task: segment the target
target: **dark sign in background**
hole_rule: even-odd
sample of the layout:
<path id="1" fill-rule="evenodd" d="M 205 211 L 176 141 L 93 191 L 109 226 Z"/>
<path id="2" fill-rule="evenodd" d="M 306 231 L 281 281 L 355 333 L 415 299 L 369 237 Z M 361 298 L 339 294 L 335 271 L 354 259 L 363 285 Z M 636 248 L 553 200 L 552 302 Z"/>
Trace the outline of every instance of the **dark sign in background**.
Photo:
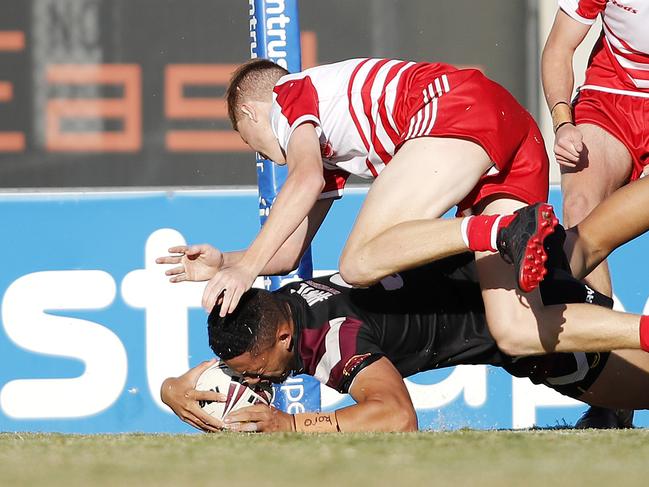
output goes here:
<path id="1" fill-rule="evenodd" d="M 0 187 L 202 186 L 256 184 L 254 159 L 230 128 L 222 98 L 232 68 L 249 58 L 248 1 L 226 0 L 3 0 L 0 6 Z M 452 2 L 423 0 L 331 0 L 324 2 L 301 0 L 300 19 L 303 36 L 303 65 L 308 66 L 359 56 L 379 56 L 438 61 L 479 67 L 514 93 L 528 108 L 535 105 L 535 89 L 529 89 L 528 51 L 536 54 L 536 46 L 531 46 L 527 2 L 456 0 Z"/>

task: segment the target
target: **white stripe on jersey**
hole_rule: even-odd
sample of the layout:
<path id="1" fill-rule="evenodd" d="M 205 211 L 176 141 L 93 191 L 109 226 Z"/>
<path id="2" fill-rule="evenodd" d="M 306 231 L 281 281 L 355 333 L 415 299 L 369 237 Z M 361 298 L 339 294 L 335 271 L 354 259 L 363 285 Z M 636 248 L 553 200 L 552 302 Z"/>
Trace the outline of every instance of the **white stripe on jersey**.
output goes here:
<path id="1" fill-rule="evenodd" d="M 427 135 L 432 129 L 435 123 L 437 114 L 438 103 L 438 99 L 435 99 L 431 104 L 432 108 L 431 109 L 431 118 L 429 123 L 427 127 L 422 131 L 422 135 Z"/>
<path id="2" fill-rule="evenodd" d="M 341 358 L 340 341 L 339 337 L 341 325 L 345 322 L 346 318 L 344 317 L 340 317 L 329 321 L 330 329 L 327 331 L 325 339 L 325 351 L 317 365 L 315 370 L 314 377 L 323 384 L 325 384 L 329 381 L 331 370 L 340 362 Z"/>
<path id="3" fill-rule="evenodd" d="M 364 109 L 362 97 L 362 89 L 365 83 L 370 70 L 379 62 L 382 60 L 378 59 L 370 59 L 362 65 L 356 74 L 351 91 L 351 109 L 354 111 L 363 135 L 368 144 L 371 142 L 371 128 L 370 123 L 364 113 Z"/>
<path id="4" fill-rule="evenodd" d="M 402 61 L 392 60 L 383 65 L 378 71 L 370 92 L 371 104 L 371 115 L 374 123 L 376 136 L 387 153 L 392 156 L 394 152 L 395 147 L 386 130 L 379 114 L 379 100 L 382 95 L 388 73 L 393 67 Z M 378 154 L 371 138 L 368 141 L 370 145 L 369 158 L 377 170 L 379 173 L 385 164 Z"/>
<path id="5" fill-rule="evenodd" d="M 633 91 L 610 88 L 594 85 L 582 85 L 578 90 L 587 90 L 600 91 L 608 93 L 623 95 L 628 96 L 633 96 L 643 98 L 649 98 L 649 93 Z"/>
<path id="6" fill-rule="evenodd" d="M 435 89 L 438 97 L 443 95 L 443 92 L 441 86 L 440 79 L 438 78 L 437 77 L 434 81 Z"/>
<path id="7" fill-rule="evenodd" d="M 431 104 L 426 104 L 424 108 L 424 117 L 422 123 L 421 128 L 417 134 L 419 136 L 425 135 L 424 134 L 429 122 L 431 114 Z"/>
<path id="8" fill-rule="evenodd" d="M 419 110 L 417 114 L 417 120 L 414 129 L 413 135 L 419 132 L 420 127 L 423 120 L 423 116 L 427 105 L 426 106 Z"/>
<path id="9" fill-rule="evenodd" d="M 414 62 L 409 62 L 401 68 L 393 79 L 386 85 L 385 92 L 386 95 L 385 102 L 387 117 L 394 132 L 399 133 L 399 131 L 392 115 L 393 109 L 395 105 L 398 84 L 403 73 L 406 70 L 415 64 Z"/>
<path id="10" fill-rule="evenodd" d="M 441 76 L 444 88 L 445 93 L 450 91 L 450 86 L 448 80 L 448 78 L 446 74 L 445 74 Z"/>

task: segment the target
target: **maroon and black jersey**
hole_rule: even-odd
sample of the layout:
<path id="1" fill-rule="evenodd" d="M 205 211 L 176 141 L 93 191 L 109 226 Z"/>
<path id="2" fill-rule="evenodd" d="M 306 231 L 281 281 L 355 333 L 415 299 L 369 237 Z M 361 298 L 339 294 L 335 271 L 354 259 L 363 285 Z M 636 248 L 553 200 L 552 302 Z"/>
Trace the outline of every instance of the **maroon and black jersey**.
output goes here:
<path id="1" fill-rule="evenodd" d="M 514 359 L 501 352 L 489 332 L 472 254 L 463 254 L 416 269 L 387 277 L 378 284 L 366 289 L 353 289 L 346 284 L 338 274 L 289 284 L 275 292 L 289 303 L 294 320 L 297 361 L 294 372 L 312 375 L 321 382 L 343 393 L 347 393 L 355 376 L 365 367 L 384 356 L 388 358 L 404 378 L 421 371 L 464 364 L 486 364 L 504 367 L 514 375 L 530 377 L 534 382 L 542 382 L 557 388 L 549 382 L 554 377 L 577 376 L 571 368 L 578 368 L 581 359 L 575 354 L 560 354 Z M 569 276 L 556 274 L 541 288 L 545 303 L 590 302 L 602 298 L 602 304 L 608 304 L 605 299 Z"/>

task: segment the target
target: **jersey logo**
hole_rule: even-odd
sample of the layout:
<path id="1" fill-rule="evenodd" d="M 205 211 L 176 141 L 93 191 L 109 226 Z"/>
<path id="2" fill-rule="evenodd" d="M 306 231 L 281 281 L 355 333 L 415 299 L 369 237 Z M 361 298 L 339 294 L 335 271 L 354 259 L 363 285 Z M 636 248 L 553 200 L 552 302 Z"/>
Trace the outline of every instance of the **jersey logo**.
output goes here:
<path id="1" fill-rule="evenodd" d="M 329 141 L 326 141 L 320 144 L 321 156 L 326 159 L 331 159 L 335 156 L 335 152 L 332 145 Z"/>
<path id="2" fill-rule="evenodd" d="M 359 365 L 369 357 L 371 356 L 371 352 L 359 355 L 354 355 L 346 362 L 342 372 L 344 376 L 350 376 Z"/>
<path id="3" fill-rule="evenodd" d="M 586 300 L 585 298 L 586 303 L 592 304 L 594 300 L 595 294 L 594 290 L 588 286 L 586 285 L 583 286 L 586 288 Z"/>
<path id="4" fill-rule="evenodd" d="M 635 14 L 639 13 L 638 12 L 638 10 L 632 7 L 625 5 L 624 5 L 618 1 L 614 0 L 611 0 L 611 3 L 615 6 L 624 10 L 627 12 Z"/>
<path id="5" fill-rule="evenodd" d="M 393 274 L 388 276 L 387 276 L 380 281 L 380 283 L 385 290 L 390 291 L 400 289 L 404 286 L 404 282 L 402 277 L 398 274 Z"/>
<path id="6" fill-rule="evenodd" d="M 317 289 L 303 282 L 297 290 L 292 290 L 291 293 L 296 293 L 302 297 L 306 302 L 308 306 L 312 306 L 317 303 L 324 301 L 331 297 L 333 293 L 323 290 Z"/>

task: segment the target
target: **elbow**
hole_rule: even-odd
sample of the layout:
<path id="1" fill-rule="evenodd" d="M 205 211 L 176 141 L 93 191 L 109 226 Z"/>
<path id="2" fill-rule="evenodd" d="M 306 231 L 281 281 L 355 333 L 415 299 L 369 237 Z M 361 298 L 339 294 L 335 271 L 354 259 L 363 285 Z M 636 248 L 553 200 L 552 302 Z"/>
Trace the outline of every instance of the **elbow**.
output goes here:
<path id="1" fill-rule="evenodd" d="M 319 196 L 322 192 L 325 185 L 325 181 L 321 171 L 317 172 L 312 171 L 308 171 L 298 177 L 297 183 L 302 190 L 315 195 Z"/>
<path id="2" fill-rule="evenodd" d="M 281 261 L 277 262 L 278 268 L 275 273 L 278 275 L 286 275 L 291 273 L 295 271 L 298 267 L 301 259 L 301 255 L 295 256 L 291 255 L 289 256 L 285 256 Z"/>
<path id="3" fill-rule="evenodd" d="M 274 262 L 276 267 L 276 274 L 281 275 L 289 274 L 297 269 L 299 265 L 304 252 L 302 242 L 295 242 L 294 239 L 289 239 L 280 249 L 274 258 Z"/>
<path id="4" fill-rule="evenodd" d="M 415 414 L 414 409 L 412 412 L 408 412 L 408 414 L 402 414 L 399 423 L 399 428 L 395 431 L 404 432 L 414 432 L 418 431 L 418 422 L 416 414 Z"/>
<path id="5" fill-rule="evenodd" d="M 408 408 L 399 407 L 390 412 L 390 422 L 389 431 L 396 432 L 413 432 L 418 431 L 418 420 L 414 408 L 410 407 Z"/>
<path id="6" fill-rule="evenodd" d="M 385 432 L 409 432 L 418 431 L 418 419 L 413 405 L 409 398 L 405 399 L 392 398 L 387 400 L 381 404 L 381 416 L 383 419 L 383 427 L 379 429 Z"/>

